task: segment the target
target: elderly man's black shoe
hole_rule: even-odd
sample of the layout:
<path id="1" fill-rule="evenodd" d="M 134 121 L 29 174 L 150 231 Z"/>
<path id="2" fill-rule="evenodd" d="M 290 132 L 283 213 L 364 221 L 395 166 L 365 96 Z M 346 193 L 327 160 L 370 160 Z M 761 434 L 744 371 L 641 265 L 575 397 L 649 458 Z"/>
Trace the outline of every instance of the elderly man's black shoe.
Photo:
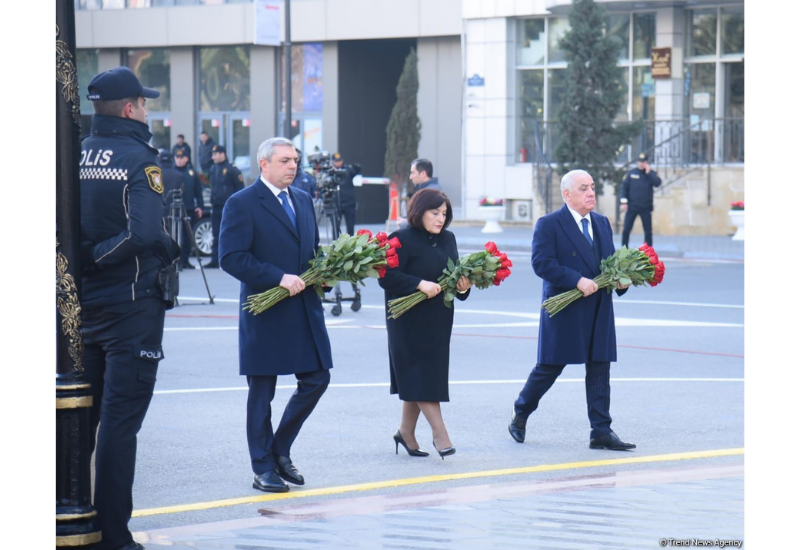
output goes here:
<path id="1" fill-rule="evenodd" d="M 265 492 L 271 492 L 280 493 L 289 491 L 289 487 L 274 470 L 255 476 L 252 487 Z"/>
<path id="2" fill-rule="evenodd" d="M 629 450 L 637 448 L 635 444 L 624 442 L 612 431 L 608 434 L 605 434 L 596 438 L 590 439 L 590 448 L 593 449 L 620 450 Z"/>
<path id="3" fill-rule="evenodd" d="M 304 478 L 293 464 L 289 457 L 279 456 L 275 456 L 277 472 L 283 479 L 297 485 L 304 485 Z"/>
<path id="4" fill-rule="evenodd" d="M 511 422 L 508 426 L 509 432 L 513 439 L 519 443 L 523 443 L 525 439 L 526 431 L 526 426 L 527 418 L 523 418 L 516 414 L 514 414 L 512 418 Z"/>

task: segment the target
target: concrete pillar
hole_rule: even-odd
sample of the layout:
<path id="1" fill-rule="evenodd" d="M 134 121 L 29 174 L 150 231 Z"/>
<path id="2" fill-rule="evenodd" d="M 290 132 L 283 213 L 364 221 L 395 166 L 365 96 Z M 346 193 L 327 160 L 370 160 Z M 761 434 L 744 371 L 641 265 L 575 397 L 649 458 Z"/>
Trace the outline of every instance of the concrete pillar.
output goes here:
<path id="1" fill-rule="evenodd" d="M 260 144 L 267 139 L 277 136 L 278 113 L 277 108 L 277 76 L 278 48 L 270 46 L 250 46 L 250 87 L 251 99 L 250 112 L 251 116 L 250 125 L 250 143 L 251 171 L 249 175 L 245 175 L 247 179 L 252 180 L 256 178 L 260 172 L 256 158 L 257 151 Z"/>
<path id="2" fill-rule="evenodd" d="M 195 166 L 199 166 L 198 150 L 199 142 L 197 132 L 196 115 L 197 111 L 196 102 L 196 81 L 194 57 L 194 49 L 190 47 L 179 47 L 170 49 L 170 118 L 171 122 L 170 133 L 170 146 L 176 143 L 178 134 L 183 134 L 186 142 L 191 148 L 193 157 L 192 161 Z"/>
<path id="3" fill-rule="evenodd" d="M 683 51 L 685 40 L 685 12 L 683 8 L 671 7 L 657 10 L 656 19 L 656 47 L 671 47 L 674 61 L 672 68 L 672 79 L 655 79 L 656 119 L 661 120 L 679 119 L 684 117 L 684 96 Z"/>
<path id="4" fill-rule="evenodd" d="M 323 92 L 322 137 L 322 148 L 332 154 L 338 150 L 338 138 L 339 114 L 338 110 L 339 100 L 338 90 L 339 86 L 338 41 L 323 43 L 323 68 L 322 72 Z"/>

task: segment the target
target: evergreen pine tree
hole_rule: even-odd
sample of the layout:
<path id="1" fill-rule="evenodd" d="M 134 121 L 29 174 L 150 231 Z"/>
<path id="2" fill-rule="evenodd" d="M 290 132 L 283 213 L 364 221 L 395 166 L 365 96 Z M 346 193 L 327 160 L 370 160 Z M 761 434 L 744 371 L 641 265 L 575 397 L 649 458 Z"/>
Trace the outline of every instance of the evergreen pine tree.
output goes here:
<path id="1" fill-rule="evenodd" d="M 560 39 L 559 46 L 564 51 L 567 61 L 565 93 L 557 114 L 559 139 L 554 156 L 559 165 L 558 170 L 562 175 L 571 170 L 580 168 L 589 172 L 594 179 L 598 196 L 602 193 L 604 181 L 618 186 L 624 175 L 623 169 L 615 167 L 614 163 L 622 149 L 641 131 L 642 122 L 626 123 L 614 123 L 615 118 L 627 101 L 627 93 L 617 61 L 621 44 L 618 37 L 605 34 L 606 24 L 606 13 L 604 8 L 596 4 L 594 0 L 574 0 L 569 13 L 570 30 Z"/>
<path id="2" fill-rule="evenodd" d="M 408 175 L 412 161 L 417 157 L 421 125 L 417 112 L 417 96 L 419 85 L 417 67 L 417 56 L 413 47 L 406 59 L 397 87 L 397 100 L 390 117 L 386 130 L 385 176 L 398 184 L 401 190 L 401 196 L 407 196 Z"/>

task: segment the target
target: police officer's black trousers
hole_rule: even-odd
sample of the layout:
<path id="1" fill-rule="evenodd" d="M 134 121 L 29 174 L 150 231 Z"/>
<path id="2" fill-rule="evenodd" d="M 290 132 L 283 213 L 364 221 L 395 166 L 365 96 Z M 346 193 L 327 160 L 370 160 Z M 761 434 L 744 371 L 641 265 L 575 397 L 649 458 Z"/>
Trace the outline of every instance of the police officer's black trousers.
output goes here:
<path id="1" fill-rule="evenodd" d="M 163 355 L 161 346 L 165 311 L 164 304 L 160 299 L 148 298 L 133 302 L 82 310 L 85 370 L 92 385 L 93 404 L 91 414 L 91 429 L 92 447 L 95 451 L 95 481 L 94 504 L 97 511 L 98 525 L 102 531 L 102 541 L 95 547 L 99 550 L 116 549 L 132 541 L 128 525 L 133 509 L 132 497 L 138 432 L 141 427 L 153 394 L 158 364 Z"/>
<path id="2" fill-rule="evenodd" d="M 636 209 L 629 206 L 625 216 L 622 237 L 622 246 L 628 246 L 630 234 L 636 218 L 638 215 L 641 219 L 644 232 L 644 241 L 652 247 L 652 212 L 649 210 Z"/>
<path id="3" fill-rule="evenodd" d="M 610 433 L 611 429 L 610 404 L 610 362 L 588 362 L 585 366 L 586 373 L 585 382 L 587 410 L 591 428 L 590 439 Z M 566 365 L 551 365 L 538 363 L 529 375 L 527 381 L 514 404 L 514 413 L 525 419 L 537 409 L 541 399 L 552 386 Z"/>
<path id="4" fill-rule="evenodd" d="M 329 369 L 319 369 L 314 371 L 294 374 L 297 379 L 297 388 L 286 405 L 278 428 L 273 433 L 271 401 L 274 397 L 277 379 L 275 375 L 246 376 L 249 390 L 247 405 L 247 438 L 253 472 L 258 475 L 275 470 L 274 455 L 289 457 L 291 447 L 303 425 L 328 387 L 330 376 Z"/>
<path id="5" fill-rule="evenodd" d="M 356 205 L 350 206 L 341 206 L 341 215 L 345 218 L 346 232 L 352 237 L 355 233 L 355 227 L 354 229 L 356 214 Z"/>

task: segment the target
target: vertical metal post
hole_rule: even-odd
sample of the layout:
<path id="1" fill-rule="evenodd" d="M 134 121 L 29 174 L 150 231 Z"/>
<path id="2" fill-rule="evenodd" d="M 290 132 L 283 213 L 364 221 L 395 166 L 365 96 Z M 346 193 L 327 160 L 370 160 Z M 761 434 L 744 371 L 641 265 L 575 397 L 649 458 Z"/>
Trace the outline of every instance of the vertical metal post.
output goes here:
<path id="1" fill-rule="evenodd" d="M 80 312 L 80 200 L 79 177 L 80 133 L 80 108 L 75 55 L 75 27 L 74 0 L 56 0 L 56 91 L 57 113 L 56 208 L 56 337 L 57 341 L 56 388 L 56 547 L 85 547 L 101 540 L 101 534 L 95 524 L 96 513 L 91 502 L 91 455 L 90 416 L 92 397 L 89 384 L 84 372 Z"/>
<path id="2" fill-rule="evenodd" d="M 291 29 L 290 0 L 284 0 L 285 22 L 285 28 L 284 55 L 285 69 L 284 73 L 285 79 L 285 105 L 284 138 L 291 139 L 292 106 L 291 59 Z"/>

